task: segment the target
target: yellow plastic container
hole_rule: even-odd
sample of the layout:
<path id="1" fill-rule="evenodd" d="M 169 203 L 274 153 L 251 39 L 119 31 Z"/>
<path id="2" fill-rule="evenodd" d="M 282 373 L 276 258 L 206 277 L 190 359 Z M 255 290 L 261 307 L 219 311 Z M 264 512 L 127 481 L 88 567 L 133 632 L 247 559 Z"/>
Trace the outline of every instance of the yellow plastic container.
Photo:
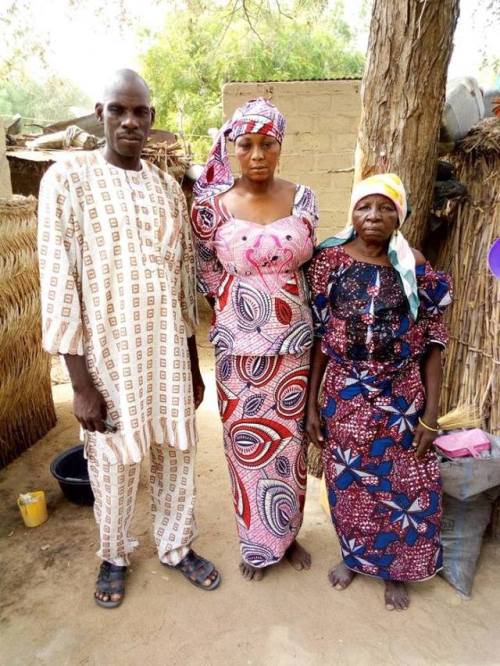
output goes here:
<path id="1" fill-rule="evenodd" d="M 19 496 L 17 502 L 24 522 L 27 527 L 36 527 L 47 521 L 48 517 L 45 495 L 43 491 L 34 491 Z"/>

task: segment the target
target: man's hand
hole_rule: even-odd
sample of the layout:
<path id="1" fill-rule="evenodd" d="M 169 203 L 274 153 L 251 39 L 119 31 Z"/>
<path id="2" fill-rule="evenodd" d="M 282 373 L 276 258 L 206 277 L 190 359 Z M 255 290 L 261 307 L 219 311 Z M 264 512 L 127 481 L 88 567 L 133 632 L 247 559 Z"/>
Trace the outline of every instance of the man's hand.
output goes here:
<path id="1" fill-rule="evenodd" d="M 64 357 L 72 383 L 74 394 L 74 415 L 84 429 L 90 432 L 98 431 L 102 433 L 106 432 L 106 427 L 104 423 L 107 413 L 107 407 L 104 399 L 102 395 L 95 387 L 88 370 L 84 356 L 66 354 Z"/>
<path id="2" fill-rule="evenodd" d="M 321 419 L 319 414 L 319 410 L 317 406 L 308 406 L 306 413 L 305 429 L 309 440 L 317 447 L 322 449 L 325 445 L 325 440 L 322 432 L 321 423 Z"/>
<path id="3" fill-rule="evenodd" d="M 106 419 L 107 411 L 106 403 L 102 395 L 92 384 L 84 388 L 74 391 L 74 415 L 84 429 L 90 432 L 95 432 L 106 433 L 106 428 L 104 421 Z"/>
<path id="4" fill-rule="evenodd" d="M 204 398 L 205 387 L 201 373 L 196 372 L 192 374 L 193 388 L 193 393 L 195 409 L 198 409 L 202 402 Z"/>

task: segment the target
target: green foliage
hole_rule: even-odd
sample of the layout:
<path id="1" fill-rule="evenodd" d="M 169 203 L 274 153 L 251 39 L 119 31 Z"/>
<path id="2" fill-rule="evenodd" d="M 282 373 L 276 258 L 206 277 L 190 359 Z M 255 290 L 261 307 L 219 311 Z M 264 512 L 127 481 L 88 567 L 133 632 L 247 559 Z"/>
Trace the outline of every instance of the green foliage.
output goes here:
<path id="1" fill-rule="evenodd" d="M 167 6 L 165 27 L 154 37 L 144 31 L 137 36 L 137 43 L 151 45 L 144 57 L 143 74 L 152 86 L 158 113 L 158 125 L 177 131 L 181 130 L 192 143 L 197 158 L 203 159 L 209 146 L 208 128 L 220 126 L 222 119 L 221 87 L 225 82 L 233 80 L 283 80 L 361 76 L 364 58 L 353 46 L 353 36 L 343 17 L 342 6 L 338 0 L 168 0 L 145 0 L 149 8 Z M 56 67 L 49 28 L 36 19 L 38 5 L 32 0 L 6 0 L 0 12 L 0 26 L 4 37 L 0 59 L 0 115 L 20 114 L 42 122 L 68 118 L 70 106 L 91 106 L 91 101 L 74 85 L 53 74 Z M 140 16 L 141 5 L 132 0 L 89 0 L 83 3 L 78 0 L 60 0 L 60 16 L 85 23 L 90 15 L 98 24 L 127 34 L 138 25 L 145 25 Z"/>
<path id="2" fill-rule="evenodd" d="M 222 121 L 221 87 L 228 81 L 288 80 L 362 76 L 364 57 L 353 47 L 353 34 L 343 18 L 341 3 L 329 8 L 328 3 L 315 1 L 297 2 L 287 8 L 282 2 L 279 9 L 270 10 L 267 3 L 236 1 L 215 7 L 213 3 L 189 2 L 189 9 L 179 6 L 169 13 L 165 26 L 143 58 L 143 75 L 153 88 L 153 96 L 157 109 L 157 125 L 176 131 L 182 131 L 191 142 L 196 159 L 203 159 L 211 143 L 206 131 L 211 127 L 219 127 Z"/>
<path id="3" fill-rule="evenodd" d="M 9 116 L 19 114 L 40 124 L 65 119 L 71 116 L 69 106 L 92 107 L 90 100 L 75 84 L 50 72 L 47 57 L 50 52 L 50 35 L 38 26 L 35 17 L 35 6 L 33 0 L 8 0 L 0 10 L 0 28 L 2 35 L 2 50 L 0 56 L 0 115 Z M 32 130 L 27 121 L 24 125 L 28 132 Z"/>
<path id="4" fill-rule="evenodd" d="M 25 118 L 31 119 L 43 125 L 50 121 L 62 120 L 71 117 L 70 106 L 93 108 L 91 100 L 74 84 L 56 76 L 49 76 L 41 82 L 37 81 L 22 73 L 15 73 L 0 82 L 0 115 L 13 116 L 18 112 Z M 28 120 L 24 126 L 30 131 Z"/>
<path id="5" fill-rule="evenodd" d="M 482 11 L 482 26 L 479 20 L 480 27 L 478 27 L 483 33 L 485 38 L 480 50 L 482 55 L 481 70 L 484 74 L 489 73 L 492 85 L 498 86 L 500 79 L 500 49 L 498 46 L 498 36 L 500 28 L 500 5 L 497 0 L 479 0 L 473 15 L 475 19 L 479 19 L 480 13 Z"/>

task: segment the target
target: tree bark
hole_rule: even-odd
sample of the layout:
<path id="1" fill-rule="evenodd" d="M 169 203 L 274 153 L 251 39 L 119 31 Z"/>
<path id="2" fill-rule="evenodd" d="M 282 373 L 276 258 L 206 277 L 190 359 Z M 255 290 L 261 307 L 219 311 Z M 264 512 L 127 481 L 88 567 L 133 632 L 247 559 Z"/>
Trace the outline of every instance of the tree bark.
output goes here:
<path id="1" fill-rule="evenodd" d="M 444 101 L 447 70 L 453 47 L 453 36 L 459 12 L 459 0 L 374 0 L 368 49 L 362 89 L 362 110 L 356 157 L 355 181 L 379 172 L 395 172 L 403 179 L 412 208 L 412 218 L 404 232 L 410 243 L 418 247 L 424 238 L 431 201 L 436 167 L 437 147 L 442 109 Z"/>

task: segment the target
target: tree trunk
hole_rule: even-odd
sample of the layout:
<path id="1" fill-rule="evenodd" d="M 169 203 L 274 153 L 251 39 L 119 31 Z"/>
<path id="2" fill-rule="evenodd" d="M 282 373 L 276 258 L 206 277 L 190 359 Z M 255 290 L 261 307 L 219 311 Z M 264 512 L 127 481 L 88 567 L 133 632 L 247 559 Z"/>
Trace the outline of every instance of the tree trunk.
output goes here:
<path id="1" fill-rule="evenodd" d="M 397 173 L 404 182 L 412 208 L 411 222 L 404 232 L 410 243 L 419 247 L 424 237 L 432 196 L 437 154 L 437 146 L 448 64 L 452 53 L 453 37 L 459 12 L 459 0 L 374 0 L 368 49 L 362 91 L 362 110 L 356 157 L 356 181 L 373 174 L 388 171 Z"/>

